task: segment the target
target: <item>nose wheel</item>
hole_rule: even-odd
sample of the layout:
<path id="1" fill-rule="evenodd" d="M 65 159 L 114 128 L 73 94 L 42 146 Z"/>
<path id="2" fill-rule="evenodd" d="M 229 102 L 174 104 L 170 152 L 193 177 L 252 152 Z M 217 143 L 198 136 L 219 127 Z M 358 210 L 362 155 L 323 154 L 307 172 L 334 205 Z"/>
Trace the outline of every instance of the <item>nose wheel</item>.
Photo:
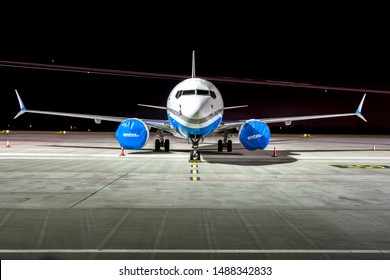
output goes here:
<path id="1" fill-rule="evenodd" d="M 201 160 L 200 156 L 200 152 L 197 150 L 192 150 L 190 153 L 190 159 L 191 161 L 194 160 L 200 161 Z"/>
<path id="2" fill-rule="evenodd" d="M 192 149 L 190 153 L 190 161 L 197 160 L 195 161 L 199 161 L 201 160 L 200 156 L 200 153 L 198 149 L 199 145 L 199 143 L 202 139 L 203 142 L 203 135 L 199 134 L 189 134 L 188 137 L 192 144 Z"/>

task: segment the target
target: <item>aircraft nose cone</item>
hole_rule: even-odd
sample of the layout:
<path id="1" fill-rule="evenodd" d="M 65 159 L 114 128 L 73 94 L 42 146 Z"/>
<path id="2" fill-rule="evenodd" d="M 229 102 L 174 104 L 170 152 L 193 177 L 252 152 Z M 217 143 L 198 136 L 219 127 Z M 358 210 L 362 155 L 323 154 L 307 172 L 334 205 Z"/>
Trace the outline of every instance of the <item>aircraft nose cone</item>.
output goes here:
<path id="1" fill-rule="evenodd" d="M 206 100 L 200 101 L 199 100 L 197 101 L 191 102 L 184 105 L 181 105 L 181 114 L 189 118 L 198 119 L 202 118 L 203 116 L 204 106 L 206 106 Z"/>
<path id="2" fill-rule="evenodd" d="M 189 108 L 186 108 L 184 111 L 184 115 L 188 117 L 189 118 L 195 118 L 195 119 L 200 117 L 200 113 L 198 109 L 200 108 L 194 108 L 193 106 Z"/>

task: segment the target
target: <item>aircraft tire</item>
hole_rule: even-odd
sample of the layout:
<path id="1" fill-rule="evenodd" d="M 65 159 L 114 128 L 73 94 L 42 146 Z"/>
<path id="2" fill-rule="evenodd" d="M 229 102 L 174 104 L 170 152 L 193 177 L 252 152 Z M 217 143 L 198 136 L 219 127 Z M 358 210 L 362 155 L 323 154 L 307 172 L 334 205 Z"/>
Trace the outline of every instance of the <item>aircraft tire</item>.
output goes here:
<path id="1" fill-rule="evenodd" d="M 170 150 L 170 143 L 169 139 L 165 139 L 164 144 L 164 148 L 166 152 L 169 152 Z"/>
<path id="2" fill-rule="evenodd" d="M 160 147 L 161 144 L 159 139 L 156 139 L 155 142 L 155 151 L 160 151 L 161 145 Z"/>
<path id="3" fill-rule="evenodd" d="M 229 140 L 227 142 L 227 152 L 232 152 L 232 142 L 233 141 Z"/>
<path id="4" fill-rule="evenodd" d="M 218 140 L 218 152 L 222 152 L 223 150 L 223 141 L 222 140 Z"/>

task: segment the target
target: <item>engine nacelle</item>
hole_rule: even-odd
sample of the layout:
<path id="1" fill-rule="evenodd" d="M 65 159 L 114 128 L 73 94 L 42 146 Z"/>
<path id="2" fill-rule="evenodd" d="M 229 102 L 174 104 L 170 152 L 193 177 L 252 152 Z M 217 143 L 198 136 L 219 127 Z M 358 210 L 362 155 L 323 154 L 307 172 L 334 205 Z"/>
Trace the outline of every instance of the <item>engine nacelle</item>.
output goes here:
<path id="1" fill-rule="evenodd" d="M 122 122 L 119 126 L 116 132 L 115 136 L 121 147 L 125 149 L 129 149 L 138 150 L 142 148 L 147 142 L 149 137 L 149 130 L 146 124 L 142 121 L 136 118 L 131 118 Z"/>
<path id="2" fill-rule="evenodd" d="M 245 148 L 249 150 L 264 149 L 268 146 L 270 139 L 271 135 L 270 130 L 267 124 L 263 122 L 256 120 L 249 120 L 242 126 L 239 132 L 239 139 L 241 143 Z"/>

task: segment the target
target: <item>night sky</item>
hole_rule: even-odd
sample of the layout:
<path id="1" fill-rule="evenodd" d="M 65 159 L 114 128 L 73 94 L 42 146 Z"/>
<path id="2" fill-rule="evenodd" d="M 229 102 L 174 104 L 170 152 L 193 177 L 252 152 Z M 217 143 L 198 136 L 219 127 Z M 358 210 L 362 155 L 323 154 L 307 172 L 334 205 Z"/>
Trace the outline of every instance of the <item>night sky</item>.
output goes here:
<path id="1" fill-rule="evenodd" d="M 368 20 L 360 15 L 346 17 L 344 13 L 323 15 L 302 13 L 287 16 L 277 13 L 272 17 L 264 18 L 265 10 L 259 14 L 240 13 L 239 19 L 232 11 L 214 18 L 212 11 L 199 9 L 185 16 L 180 12 L 162 13 L 156 18 L 145 10 L 129 10 L 116 14 L 66 14 L 62 16 L 54 12 L 19 18 L 20 24 L 10 29 L 2 27 L 0 60 L 84 67 L 185 75 L 191 76 L 191 52 L 196 51 L 196 75 L 202 77 L 232 77 L 238 79 L 273 80 L 345 87 L 370 88 L 390 90 L 389 66 L 390 62 L 390 44 L 384 34 L 386 23 L 381 17 Z M 146 118 L 166 118 L 166 112 L 137 106 L 140 103 L 164 106 L 169 92 L 180 80 L 130 77 L 4 67 L 0 66 L 0 90 L 2 107 L 0 115 L 0 130 L 6 129 L 67 130 L 72 126 L 79 130 L 92 130 L 115 131 L 118 123 L 103 123 L 99 127 L 93 121 L 43 115 L 26 114 L 15 120 L 13 118 L 19 109 L 14 89 L 18 90 L 27 108 L 31 109 Z M 362 92 L 283 87 L 222 82 L 214 82 L 222 94 L 226 106 L 249 104 L 249 107 L 225 112 L 224 119 L 244 119 L 317 114 L 354 112 L 363 96 Z M 368 93 L 362 112 L 369 123 L 365 123 L 356 117 L 336 119 L 296 122 L 290 127 L 333 128 L 336 133 L 348 127 L 357 131 L 388 133 L 390 125 L 390 94 L 380 93 Z"/>

